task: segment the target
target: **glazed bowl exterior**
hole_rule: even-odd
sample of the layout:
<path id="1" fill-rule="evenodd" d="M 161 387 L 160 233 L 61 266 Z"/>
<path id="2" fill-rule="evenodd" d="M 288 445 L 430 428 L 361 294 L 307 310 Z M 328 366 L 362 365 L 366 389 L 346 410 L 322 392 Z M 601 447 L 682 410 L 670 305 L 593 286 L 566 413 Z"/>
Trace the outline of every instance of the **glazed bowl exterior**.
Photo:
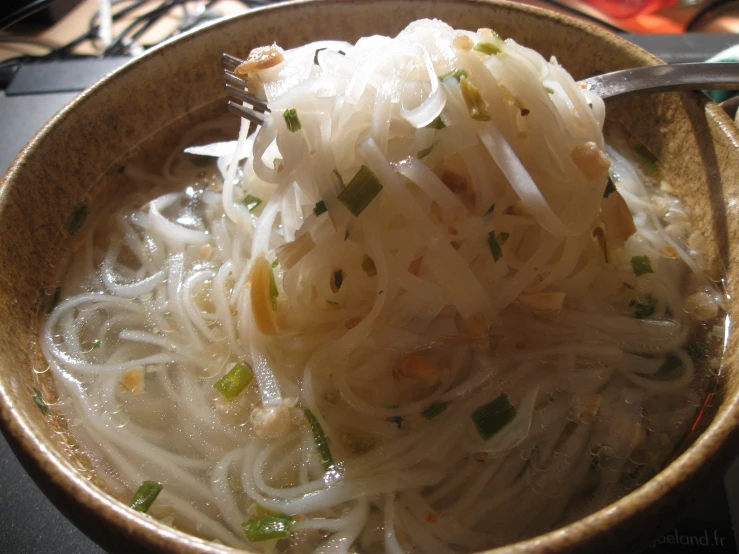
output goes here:
<path id="1" fill-rule="evenodd" d="M 407 23 L 420 18 L 440 18 L 458 29 L 488 27 L 548 56 L 554 55 L 577 79 L 612 70 L 662 62 L 609 32 L 548 12 L 516 4 L 478 0 L 325 0 L 283 4 L 255 11 L 210 26 L 163 45 L 108 76 L 74 100 L 32 139 L 6 173 L 0 191 L 0 419 L 4 432 L 30 473 L 64 512 L 107 549 L 193 553 L 236 552 L 231 549 L 179 532 L 131 510 L 108 493 L 58 418 L 46 415 L 33 403 L 34 388 L 53 398 L 53 385 L 36 346 L 43 314 L 42 299 L 56 278 L 57 262 L 72 240 L 63 232 L 66 220 L 83 204 L 93 209 L 113 192 L 127 185 L 119 170 L 131 155 L 143 156 L 154 166 L 174 146 L 183 130 L 225 109 L 220 60 L 222 51 L 244 58 L 253 47 L 276 42 L 288 48 L 320 39 L 354 40 L 368 34 L 396 35 Z M 739 241 L 739 138 L 736 127 L 719 109 L 697 93 L 667 93 L 609 102 L 608 118 L 619 122 L 661 159 L 674 187 L 692 212 L 692 225 L 710 239 L 712 271 L 725 272 L 729 318 L 737 316 Z M 696 441 L 656 477 L 621 500 L 573 524 L 533 539 L 491 551 L 497 553 L 631 552 L 674 521 L 696 492 L 721 476 L 736 452 L 739 421 L 739 368 L 736 363 L 737 336 L 731 334 L 724 359 L 721 388 L 711 404 L 716 416 Z"/>

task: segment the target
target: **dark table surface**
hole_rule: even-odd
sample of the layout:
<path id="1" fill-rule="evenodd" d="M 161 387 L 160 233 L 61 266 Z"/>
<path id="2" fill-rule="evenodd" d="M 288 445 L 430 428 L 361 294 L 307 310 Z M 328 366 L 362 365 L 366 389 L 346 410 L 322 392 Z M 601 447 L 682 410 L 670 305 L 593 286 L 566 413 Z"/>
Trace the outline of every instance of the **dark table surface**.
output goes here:
<path id="1" fill-rule="evenodd" d="M 105 554 L 104 550 L 73 525 L 45 496 L 26 472 L 3 436 L 0 440 L 0 552 L 16 554 Z M 90 60 L 52 68 L 41 66 L 24 68 L 7 90 L 0 93 L 0 171 L 4 172 L 17 154 L 38 129 L 81 90 L 125 61 L 126 60 Z M 686 519 L 671 532 L 655 540 L 646 552 L 651 553 L 731 553 L 737 551 L 732 525 L 736 529 L 739 522 L 739 464 L 735 464 L 718 487 L 694 499 L 695 505 Z M 702 61 L 739 41 L 735 35 L 628 35 L 629 39 L 670 63 Z"/>

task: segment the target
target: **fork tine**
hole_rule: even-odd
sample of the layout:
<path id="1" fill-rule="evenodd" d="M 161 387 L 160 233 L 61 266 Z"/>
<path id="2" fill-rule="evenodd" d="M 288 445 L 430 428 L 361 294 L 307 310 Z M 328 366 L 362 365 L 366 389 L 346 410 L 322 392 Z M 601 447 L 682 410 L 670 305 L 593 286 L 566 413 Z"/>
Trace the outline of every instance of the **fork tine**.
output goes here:
<path id="1" fill-rule="evenodd" d="M 234 74 L 228 69 L 223 69 L 223 76 L 225 80 L 233 85 L 237 86 L 243 89 L 247 88 L 247 82 Z"/>
<path id="2" fill-rule="evenodd" d="M 228 69 L 232 70 L 242 63 L 242 60 L 223 52 L 222 57 L 222 64 Z"/>
<path id="3" fill-rule="evenodd" d="M 226 91 L 232 96 L 238 99 L 246 102 L 253 105 L 252 106 L 256 109 L 263 111 L 268 109 L 267 104 L 258 99 L 253 97 L 242 89 L 237 88 L 227 83 L 225 86 Z"/>
<path id="4" fill-rule="evenodd" d="M 248 120 L 258 125 L 263 125 L 266 117 L 261 113 L 229 100 L 227 104 L 228 110 L 232 113 Z"/>

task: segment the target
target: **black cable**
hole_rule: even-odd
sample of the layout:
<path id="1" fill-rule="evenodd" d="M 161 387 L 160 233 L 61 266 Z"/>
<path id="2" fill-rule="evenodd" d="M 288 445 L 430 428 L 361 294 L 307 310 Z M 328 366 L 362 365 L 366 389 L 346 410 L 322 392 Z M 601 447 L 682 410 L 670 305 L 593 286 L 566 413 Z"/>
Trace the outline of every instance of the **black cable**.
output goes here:
<path id="1" fill-rule="evenodd" d="M 138 17 L 132 22 L 121 32 L 113 43 L 104 51 L 103 56 L 119 55 L 124 53 L 129 46 L 125 44 L 127 36 L 130 32 L 140 37 L 135 31 L 139 26 L 144 25 L 147 29 L 155 22 L 174 7 L 183 3 L 188 0 L 165 0 L 161 5 Z"/>
<path id="2" fill-rule="evenodd" d="M 0 31 L 4 30 L 9 27 L 43 9 L 57 0 L 35 0 L 12 13 L 0 19 Z"/>
<path id="3" fill-rule="evenodd" d="M 711 11 L 730 3 L 735 0 L 714 0 L 703 7 L 690 19 L 686 25 L 685 32 L 689 32 L 694 30 L 695 26 L 702 22 L 706 18 L 711 16 Z"/>

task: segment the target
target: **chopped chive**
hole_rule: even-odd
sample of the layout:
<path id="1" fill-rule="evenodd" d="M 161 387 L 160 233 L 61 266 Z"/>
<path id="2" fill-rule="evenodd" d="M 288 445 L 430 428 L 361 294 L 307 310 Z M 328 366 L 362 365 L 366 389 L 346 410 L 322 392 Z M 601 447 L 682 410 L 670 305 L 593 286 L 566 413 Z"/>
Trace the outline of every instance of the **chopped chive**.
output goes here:
<path id="1" fill-rule="evenodd" d="M 555 94 L 555 90 L 550 87 L 546 86 L 544 88 L 548 94 Z"/>
<path id="2" fill-rule="evenodd" d="M 297 113 L 296 109 L 292 108 L 293 109 L 288 109 L 283 112 L 283 117 L 285 120 L 288 130 L 292 132 L 295 132 L 301 129 L 301 124 L 299 119 Z"/>
<path id="3" fill-rule="evenodd" d="M 516 414 L 516 410 L 511 404 L 506 394 L 502 394 L 493 401 L 476 409 L 472 414 L 474 424 L 483 440 L 488 440 L 515 418 Z"/>
<path id="4" fill-rule="evenodd" d="M 649 273 L 653 273 L 653 271 L 650 260 L 648 256 L 644 255 L 645 256 L 632 256 L 631 261 L 632 267 L 634 272 L 637 277 Z"/>
<path id="5" fill-rule="evenodd" d="M 396 424 L 398 429 L 402 428 L 403 421 L 403 417 L 401 416 L 392 416 L 394 417 L 390 417 L 386 418 L 386 421 Z"/>
<path id="6" fill-rule="evenodd" d="M 469 75 L 467 71 L 461 68 L 457 68 L 439 77 L 441 81 L 443 81 L 451 76 L 459 82 L 460 82 L 462 78 L 467 78 Z"/>
<path id="7" fill-rule="evenodd" d="M 335 467 L 335 466 L 326 436 L 319 422 L 312 412 L 308 409 L 304 409 L 305 416 L 309 423 L 313 434 L 315 443 L 319 454 L 320 461 L 325 471 L 332 471 Z"/>
<path id="8" fill-rule="evenodd" d="M 491 214 L 494 210 L 496 205 L 494 202 L 485 213 L 484 215 L 486 216 Z"/>
<path id="9" fill-rule="evenodd" d="M 47 313 L 52 312 L 54 308 L 58 305 L 61 299 L 61 286 L 56 287 L 47 307 Z"/>
<path id="10" fill-rule="evenodd" d="M 688 355 L 696 364 L 707 360 L 709 356 L 708 353 L 708 346 L 705 342 L 699 341 L 694 341 L 686 346 L 685 350 Z"/>
<path id="11" fill-rule="evenodd" d="M 314 65 L 318 65 L 318 56 L 319 52 L 328 49 L 324 47 L 325 48 L 320 48 L 316 50 L 314 55 L 313 62 Z"/>
<path id="12" fill-rule="evenodd" d="M 39 389 L 34 387 L 33 389 L 34 393 L 32 397 L 33 402 L 35 403 L 37 407 L 41 410 L 43 414 L 47 416 L 51 413 L 49 408 L 47 404 L 44 400 L 42 394 Z"/>
<path id="13" fill-rule="evenodd" d="M 643 167 L 647 173 L 656 173 L 658 168 L 658 161 L 657 157 L 652 154 L 645 146 L 639 144 L 633 147 L 633 151 L 637 156 Z"/>
<path id="14" fill-rule="evenodd" d="M 665 359 L 664 363 L 660 367 L 656 373 L 652 374 L 635 373 L 644 378 L 660 381 L 669 381 L 679 377 L 682 373 L 683 362 L 679 357 L 673 354 L 668 354 Z"/>
<path id="15" fill-rule="evenodd" d="M 259 198 L 251 194 L 247 194 L 245 198 L 240 202 L 247 208 L 249 212 L 253 212 L 263 201 Z"/>
<path id="16" fill-rule="evenodd" d="M 318 216 L 326 212 L 327 211 L 327 207 L 324 200 L 321 200 L 315 204 L 313 211 L 316 216 Z"/>
<path id="17" fill-rule="evenodd" d="M 422 417 L 430 420 L 434 418 L 446 410 L 448 403 L 441 402 L 437 402 L 432 404 L 421 412 Z"/>
<path id="18" fill-rule="evenodd" d="M 146 513 L 163 488 L 160 483 L 153 481 L 144 481 L 134 495 L 129 505 L 133 509 L 141 512 Z"/>
<path id="19" fill-rule="evenodd" d="M 478 89 L 471 83 L 467 77 L 463 77 L 460 81 L 460 90 L 467 106 L 471 117 L 478 121 L 486 121 L 490 120 L 490 116 L 484 101 Z"/>
<path id="20" fill-rule="evenodd" d="M 86 220 L 89 213 L 89 208 L 83 204 L 76 209 L 68 218 L 66 223 L 66 227 L 70 235 L 75 235 L 83 226 Z"/>
<path id="21" fill-rule="evenodd" d="M 273 269 L 278 267 L 279 263 L 279 259 L 275 258 L 276 259 L 272 262 L 271 266 Z"/>
<path id="22" fill-rule="evenodd" d="M 426 128 L 435 129 L 437 130 L 444 129 L 446 126 L 442 119 L 440 115 L 439 115 L 430 123 L 426 126 Z"/>
<path id="23" fill-rule="evenodd" d="M 245 363 L 236 363 L 234 367 L 214 384 L 214 388 L 218 390 L 229 400 L 234 400 L 252 381 L 254 376 L 251 367 Z"/>
<path id="24" fill-rule="evenodd" d="M 488 244 L 493 257 L 496 262 L 502 257 L 501 245 L 504 244 L 509 237 L 509 233 L 499 233 L 496 238 L 495 232 L 491 231 L 488 235 Z"/>
<path id="25" fill-rule="evenodd" d="M 486 42 L 481 42 L 474 46 L 474 50 L 482 53 L 488 55 L 496 55 L 501 52 L 501 48 L 496 45 L 492 43 Z"/>
<path id="26" fill-rule="evenodd" d="M 611 178 L 609 176 L 608 180 L 603 196 L 606 199 L 609 195 L 617 190 Z"/>
<path id="27" fill-rule="evenodd" d="M 242 528 L 246 537 L 250 541 L 257 542 L 288 537 L 290 534 L 294 521 L 292 517 L 284 515 L 274 516 L 266 515 L 256 518 L 252 518 L 242 523 Z"/>
<path id="28" fill-rule="evenodd" d="M 92 344 L 92 348 L 94 349 L 98 349 L 101 347 L 102 343 L 100 340 L 94 340 Z"/>
<path id="29" fill-rule="evenodd" d="M 274 267 L 270 266 L 269 271 L 269 293 L 271 304 L 273 311 L 276 311 L 277 307 L 277 299 L 279 295 L 279 292 L 276 285 L 273 268 Z"/>
<path id="30" fill-rule="evenodd" d="M 372 171 L 367 166 L 362 165 L 358 172 L 351 180 L 344 190 L 338 195 L 338 199 L 346 206 L 353 215 L 359 216 L 362 212 L 382 190 L 382 185 Z"/>
<path id="31" fill-rule="evenodd" d="M 418 160 L 422 159 L 427 156 L 431 153 L 433 149 L 433 145 L 429 147 L 418 152 L 417 157 Z"/>
<path id="32" fill-rule="evenodd" d="M 633 300 L 628 305 L 632 308 L 634 317 L 638 319 L 642 319 L 646 318 L 650 316 L 654 313 L 657 303 L 656 299 L 655 299 L 649 294 L 644 302 Z"/>

